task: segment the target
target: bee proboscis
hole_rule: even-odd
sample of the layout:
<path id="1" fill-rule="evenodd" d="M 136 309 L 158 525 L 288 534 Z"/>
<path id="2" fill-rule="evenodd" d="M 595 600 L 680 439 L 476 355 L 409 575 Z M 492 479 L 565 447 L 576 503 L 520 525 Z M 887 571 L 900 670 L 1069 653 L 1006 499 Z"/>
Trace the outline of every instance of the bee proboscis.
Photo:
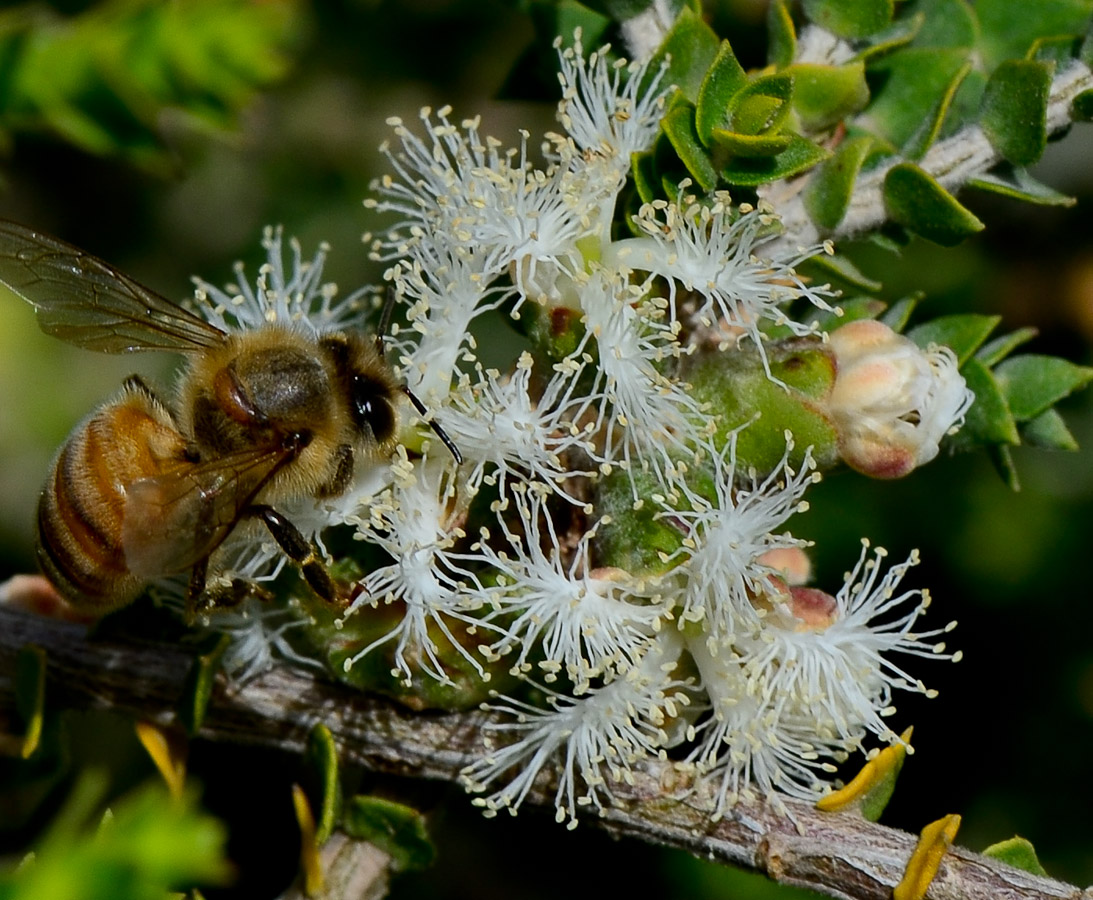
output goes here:
<path id="1" fill-rule="evenodd" d="M 39 501 L 37 554 L 41 568 L 60 593 L 76 607 L 99 615 L 131 603 L 155 578 L 191 570 L 188 600 L 191 609 L 205 589 L 209 557 L 245 518 L 262 522 L 319 597 L 331 603 L 345 604 L 347 589 L 332 579 L 315 545 L 275 507 L 290 498 L 336 496 L 347 490 L 357 466 L 381 460 L 395 445 L 399 424 L 398 398 L 405 393 L 421 413 L 421 403 L 394 378 L 377 338 L 350 329 L 319 333 L 276 322 L 237 332 L 225 331 L 154 292 L 94 256 L 57 239 L 12 222 L 0 221 L 0 283 L 34 306 L 42 331 L 78 346 L 107 353 L 162 350 L 184 353 L 188 362 L 174 406 L 165 403 L 138 376 L 127 379 L 121 391 L 78 425 L 57 453 Z M 433 428 L 459 463 L 459 453 L 435 423 Z M 231 591 L 247 591 L 247 584 L 236 583 Z"/>

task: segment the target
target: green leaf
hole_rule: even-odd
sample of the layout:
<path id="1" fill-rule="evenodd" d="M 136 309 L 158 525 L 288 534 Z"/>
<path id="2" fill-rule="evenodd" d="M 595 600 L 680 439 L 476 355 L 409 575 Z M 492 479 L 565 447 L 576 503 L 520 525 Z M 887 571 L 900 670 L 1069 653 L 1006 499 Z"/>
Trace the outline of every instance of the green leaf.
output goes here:
<path id="1" fill-rule="evenodd" d="M 808 19 L 836 35 L 851 40 L 865 38 L 887 27 L 892 18 L 894 7 L 893 0 L 803 0 L 803 10 Z"/>
<path id="2" fill-rule="evenodd" d="M 975 395 L 975 401 L 967 413 L 964 425 L 951 440 L 954 446 L 967 447 L 1000 445 L 1005 444 L 1016 445 L 1020 443 L 1017 427 L 1003 392 L 992 372 L 980 361 L 973 357 L 960 369 L 968 387 Z"/>
<path id="3" fill-rule="evenodd" d="M 1077 441 L 1066 425 L 1060 413 L 1054 408 L 1049 408 L 1038 416 L 1024 424 L 1020 431 L 1023 442 L 1043 449 L 1054 450 L 1076 451 L 1080 449 Z"/>
<path id="4" fill-rule="evenodd" d="M 1022 167 L 1003 166 L 970 180 L 967 184 L 971 187 L 1039 205 L 1067 207 L 1075 205 L 1078 200 L 1059 192 L 1035 179 Z"/>
<path id="5" fill-rule="evenodd" d="M 874 319 L 884 310 L 883 302 L 873 297 L 852 297 L 842 299 L 838 308 L 841 312 L 829 311 L 814 309 L 802 319 L 803 324 L 810 325 L 814 324 L 822 331 L 830 331 L 841 326 L 860 319 Z"/>
<path id="6" fill-rule="evenodd" d="M 1053 68 L 1050 64 L 1032 60 L 1012 59 L 1000 64 L 989 79 L 982 99 L 979 123 L 994 148 L 1010 163 L 1021 166 L 1036 162 L 1042 154 L 1046 143 L 1046 112 Z"/>
<path id="7" fill-rule="evenodd" d="M 911 15 L 898 18 L 887 28 L 871 37 L 871 41 L 869 45 L 858 52 L 852 59 L 864 62 L 869 65 L 874 61 L 899 49 L 912 42 L 921 29 L 926 18 L 920 11 Z"/>
<path id="8" fill-rule="evenodd" d="M 987 454 L 1002 480 L 1012 491 L 1016 492 L 1020 490 L 1020 482 L 1012 456 L 1011 447 L 1003 445 L 995 445 L 987 448 Z"/>
<path id="9" fill-rule="evenodd" d="M 983 345 L 976 353 L 976 357 L 985 365 L 989 367 L 994 367 L 1015 349 L 1037 336 L 1038 332 L 1036 328 L 1025 327 L 1001 336 Z"/>
<path id="10" fill-rule="evenodd" d="M 720 171 L 725 181 L 732 185 L 745 186 L 756 186 L 801 173 L 820 163 L 830 155 L 824 148 L 800 136 L 793 136 L 788 147 L 783 151 L 772 157 L 757 159 L 738 158 L 731 161 Z"/>
<path id="11" fill-rule="evenodd" d="M 915 4 L 915 10 L 924 20 L 913 41 L 915 47 L 952 48 L 973 49 L 978 38 L 978 26 L 974 11 L 966 0 L 919 0 Z"/>
<path id="12" fill-rule="evenodd" d="M 949 346 L 956 354 L 960 365 L 964 364 L 982 344 L 1001 321 L 1001 317 L 971 314 L 961 314 L 937 318 L 914 328 L 906 335 L 920 347 L 925 349 L 932 343 Z"/>
<path id="13" fill-rule="evenodd" d="M 892 167 L 886 175 L 884 183 L 884 198 L 889 217 L 896 223 L 942 246 L 954 246 L 969 236 L 983 229 L 983 223 L 962 205 L 923 170 L 911 163 L 903 163 Z"/>
<path id="14" fill-rule="evenodd" d="M 1024 57 L 1036 40 L 1046 36 L 1071 35 L 1079 36 L 1085 34 L 1089 23 L 1090 7 L 1088 0 L 1038 0 L 1032 3 L 1024 3 L 1016 10 L 1012 0 L 976 0 L 975 9 L 980 28 L 979 50 L 986 70 L 991 71 L 1005 60 Z"/>
<path id="15" fill-rule="evenodd" d="M 15 688 L 16 708 L 24 724 L 24 736 L 20 753 L 23 759 L 30 758 L 38 748 L 42 734 L 45 706 L 46 656 L 45 650 L 35 645 L 26 645 L 20 649 L 16 659 Z"/>
<path id="16" fill-rule="evenodd" d="M 983 850 L 983 855 L 999 860 L 1017 868 L 1036 875 L 1046 877 L 1047 873 L 1039 861 L 1032 843 L 1024 838 L 1016 836 L 1007 840 L 996 843 Z"/>
<path id="17" fill-rule="evenodd" d="M 391 856 L 393 868 L 397 871 L 412 871 L 427 868 L 436 858 L 436 849 L 429 838 L 424 816 L 412 807 L 381 798 L 357 795 L 348 800 L 343 817 L 343 828 L 352 838 L 370 842 Z"/>
<path id="18" fill-rule="evenodd" d="M 713 153 L 716 159 L 728 159 L 739 157 L 749 159 L 770 158 L 787 149 L 793 138 L 790 133 L 779 133 L 755 135 L 743 134 L 715 128 L 711 141 Z"/>
<path id="19" fill-rule="evenodd" d="M 870 65 L 869 74 L 874 97 L 867 108 L 856 121 L 871 133 L 898 148 L 922 145 L 922 135 L 935 129 L 939 108 L 951 98 L 953 85 L 965 68 L 970 53 L 962 48 L 924 48 L 912 46 L 897 51 Z"/>
<path id="20" fill-rule="evenodd" d="M 307 787 L 311 788 L 312 808 L 319 810 L 316 819 L 316 843 L 321 846 L 330 836 L 336 824 L 341 802 L 341 795 L 337 749 L 330 729 L 322 723 L 317 723 L 309 730 L 303 761 L 309 777 Z"/>
<path id="21" fill-rule="evenodd" d="M 224 653 L 231 644 L 231 637 L 226 633 L 221 633 L 207 651 L 196 656 L 190 667 L 184 683 L 177 713 L 178 717 L 188 736 L 194 736 L 200 731 L 215 684 L 216 675 L 219 671 Z"/>
<path id="22" fill-rule="evenodd" d="M 833 231 L 843 219 L 847 210 L 855 181 L 865 159 L 875 142 L 872 137 L 863 135 L 846 139 L 835 150 L 834 155 L 820 164 L 807 182 L 803 195 L 805 208 L 813 222 L 823 233 Z"/>
<path id="23" fill-rule="evenodd" d="M 785 0 L 772 0 L 767 9 L 768 63 L 779 68 L 784 68 L 790 65 L 795 57 L 797 42 L 795 26 Z"/>
<path id="24" fill-rule="evenodd" d="M 683 96 L 690 101 L 695 101 L 707 72 L 716 59 L 721 43 L 714 31 L 697 15 L 689 8 L 684 8 L 667 36 L 653 56 L 647 70 L 646 78 L 651 79 L 660 69 L 662 63 L 668 59 L 668 67 L 661 83 L 667 85 L 675 84 Z"/>
<path id="25" fill-rule="evenodd" d="M 995 376 L 1007 400 L 1016 421 L 1027 421 L 1039 415 L 1065 397 L 1088 384 L 1093 378 L 1093 368 L 1084 367 L 1056 357 L 1030 354 L 1006 359 L 994 369 Z"/>
<path id="26" fill-rule="evenodd" d="M 799 117 L 801 128 L 808 133 L 829 128 L 865 107 L 870 95 L 866 84 L 864 63 L 859 61 L 836 66 L 811 63 L 798 63 L 784 70 L 793 77 L 793 109 Z"/>
<path id="27" fill-rule="evenodd" d="M 854 289 L 875 293 L 882 289 L 882 283 L 867 276 L 844 255 L 830 255 L 823 253 L 811 258 L 797 267 L 798 273 L 810 276 L 813 280 L 834 279 Z"/>
<path id="28" fill-rule="evenodd" d="M 920 159 L 933 144 L 940 133 L 959 90 L 972 69 L 972 62 L 966 62 L 954 75 L 937 102 L 930 116 L 905 144 L 903 149 L 904 155 L 911 159 Z"/>
<path id="29" fill-rule="evenodd" d="M 657 195 L 657 191 L 659 186 L 654 154 L 652 150 L 633 153 L 631 157 L 631 172 L 633 177 L 635 188 L 642 202 L 650 204 Z"/>
<path id="30" fill-rule="evenodd" d="M 878 320 L 887 325 L 897 332 L 902 332 L 908 323 L 915 308 L 922 298 L 921 294 L 917 293 L 901 299 L 892 304 L 886 312 Z"/>
<path id="31" fill-rule="evenodd" d="M 1082 92 L 1077 95 L 1072 102 L 1070 112 L 1071 118 L 1077 121 L 1083 121 L 1087 122 L 1093 120 L 1093 88 Z"/>
<path id="32" fill-rule="evenodd" d="M 729 122 L 731 131 L 748 135 L 761 135 L 779 130 L 785 123 L 792 108 L 791 103 L 794 91 L 794 78 L 789 74 L 782 72 L 760 77 L 750 82 L 732 98 Z"/>
<path id="33" fill-rule="evenodd" d="M 697 97 L 695 123 L 700 140 L 707 146 L 711 144 L 714 131 L 718 129 L 728 129 L 730 122 L 730 109 L 733 98 L 747 83 L 747 77 L 728 41 L 722 41 L 716 59 L 705 75 Z"/>
<path id="34" fill-rule="evenodd" d="M 662 128 L 676 153 L 698 185 L 706 192 L 714 190 L 718 183 L 718 175 L 697 133 L 695 122 L 695 108 L 687 102 L 676 105 L 667 113 L 662 121 Z"/>

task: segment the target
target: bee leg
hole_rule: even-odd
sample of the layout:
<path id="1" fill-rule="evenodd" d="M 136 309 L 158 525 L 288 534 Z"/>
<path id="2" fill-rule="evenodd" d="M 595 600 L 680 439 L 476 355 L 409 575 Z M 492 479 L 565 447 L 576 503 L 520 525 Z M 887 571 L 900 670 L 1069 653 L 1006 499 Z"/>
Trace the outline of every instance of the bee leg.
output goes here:
<path id="1" fill-rule="evenodd" d="M 345 606 L 347 602 L 346 592 L 330 574 L 316 546 L 303 535 L 297 527 L 281 514 L 268 505 L 256 505 L 245 509 L 245 515 L 259 519 L 264 524 L 285 554 L 297 564 L 305 580 L 315 593 L 324 601 L 339 607 Z"/>
<path id="2" fill-rule="evenodd" d="M 185 605 L 185 620 L 187 625 L 193 625 L 198 609 L 200 599 L 205 590 L 207 577 L 208 560 L 206 558 L 197 562 L 193 567 L 186 594 Z"/>

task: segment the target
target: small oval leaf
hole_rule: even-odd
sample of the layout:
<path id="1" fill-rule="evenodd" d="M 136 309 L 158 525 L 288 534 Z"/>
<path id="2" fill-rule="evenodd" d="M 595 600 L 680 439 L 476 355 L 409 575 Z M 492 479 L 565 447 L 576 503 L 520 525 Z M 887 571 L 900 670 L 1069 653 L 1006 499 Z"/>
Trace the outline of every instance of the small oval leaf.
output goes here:
<path id="1" fill-rule="evenodd" d="M 884 188 L 885 204 L 891 220 L 917 234 L 943 246 L 954 246 L 972 234 L 982 230 L 984 225 L 978 218 L 964 207 L 929 175 L 919 167 L 909 163 L 902 163 L 892 167 L 885 177 Z"/>

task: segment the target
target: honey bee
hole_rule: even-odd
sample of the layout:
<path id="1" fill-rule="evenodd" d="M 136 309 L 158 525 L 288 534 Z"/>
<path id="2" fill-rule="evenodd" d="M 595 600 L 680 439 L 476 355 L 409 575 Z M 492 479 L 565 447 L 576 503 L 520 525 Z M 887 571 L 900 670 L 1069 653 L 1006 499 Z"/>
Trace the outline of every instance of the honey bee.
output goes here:
<path id="1" fill-rule="evenodd" d="M 383 357 L 381 339 L 348 330 L 315 335 L 278 322 L 238 333 L 226 332 L 150 290 L 103 261 L 64 242 L 15 223 L 0 221 L 0 282 L 32 305 L 43 332 L 82 347 L 108 353 L 157 350 L 180 352 L 189 358 L 174 410 L 136 375 L 126 380 L 120 392 L 76 427 L 57 454 L 39 500 L 37 555 L 42 570 L 64 598 L 81 610 L 101 615 L 131 603 L 154 579 L 191 570 L 187 602 L 191 612 L 205 590 L 209 558 L 243 519 L 261 522 L 319 597 L 335 605 L 348 602 L 347 588 L 333 580 L 313 542 L 275 508 L 277 503 L 304 496 L 331 497 L 346 491 L 358 466 L 373 464 L 393 450 L 399 426 L 398 397 L 405 394 L 423 416 L 425 408 L 395 377 Z M 213 604 L 241 600 L 248 585 L 235 581 L 228 596 L 214 597 Z M 460 454 L 438 425 L 431 426 L 459 464 Z"/>

